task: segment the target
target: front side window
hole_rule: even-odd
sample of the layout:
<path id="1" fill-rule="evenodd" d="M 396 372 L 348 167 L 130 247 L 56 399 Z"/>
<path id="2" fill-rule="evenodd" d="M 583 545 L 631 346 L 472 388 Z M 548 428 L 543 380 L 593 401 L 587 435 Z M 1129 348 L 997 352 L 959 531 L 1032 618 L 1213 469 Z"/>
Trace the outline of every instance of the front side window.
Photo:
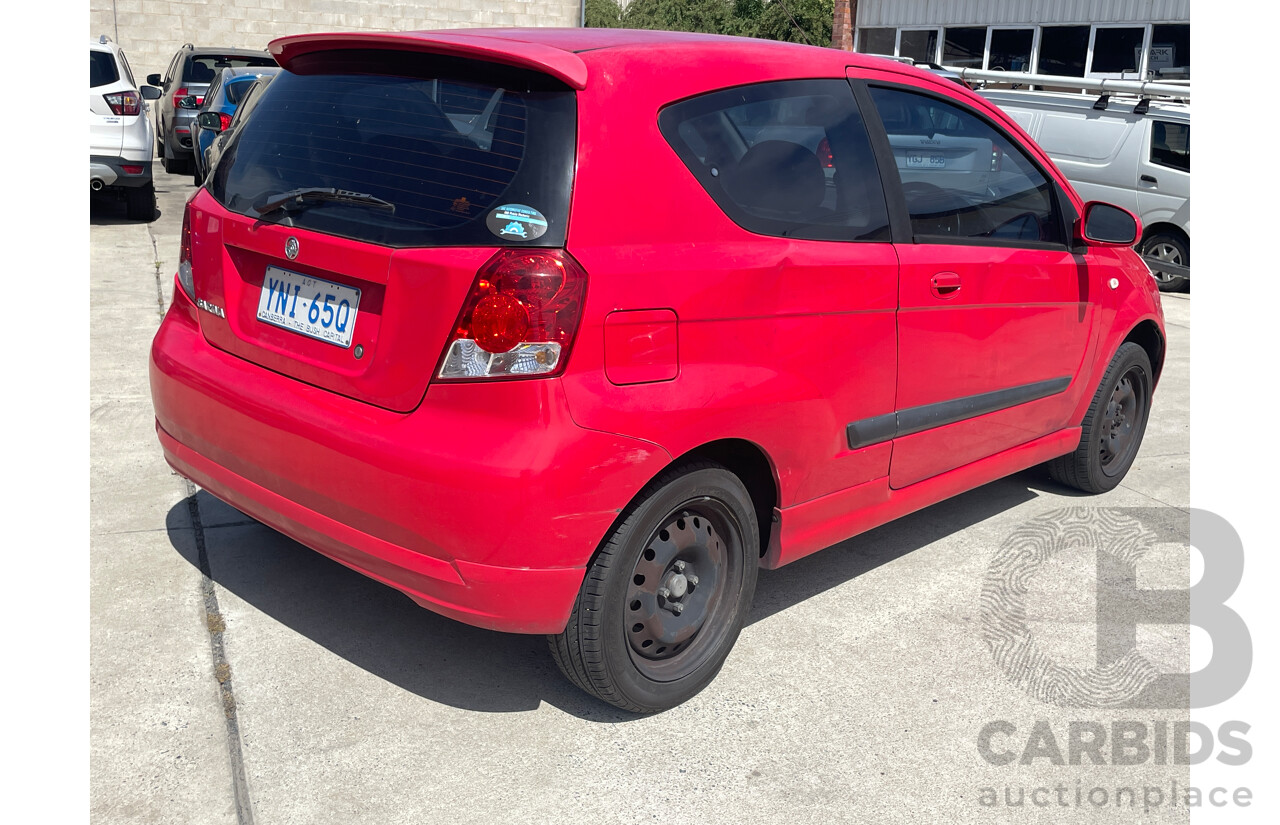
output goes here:
<path id="1" fill-rule="evenodd" d="M 1152 124 L 1152 134 L 1150 156 L 1150 162 L 1187 172 L 1190 172 L 1189 149 L 1189 124 L 1155 120 Z"/>
<path id="2" fill-rule="evenodd" d="M 889 138 L 916 240 L 938 242 L 960 240 L 1023 243 L 1064 243 L 1052 183 L 1012 140 L 973 111 L 934 97 L 896 88 L 871 87 L 871 95 Z"/>
<path id="3" fill-rule="evenodd" d="M 759 234 L 820 240 L 888 240 L 888 221 L 883 192 L 865 126 L 847 81 L 830 79 L 766 83 L 715 92 L 669 106 L 659 116 L 659 127 L 669 144 L 726 215 L 744 229 Z"/>

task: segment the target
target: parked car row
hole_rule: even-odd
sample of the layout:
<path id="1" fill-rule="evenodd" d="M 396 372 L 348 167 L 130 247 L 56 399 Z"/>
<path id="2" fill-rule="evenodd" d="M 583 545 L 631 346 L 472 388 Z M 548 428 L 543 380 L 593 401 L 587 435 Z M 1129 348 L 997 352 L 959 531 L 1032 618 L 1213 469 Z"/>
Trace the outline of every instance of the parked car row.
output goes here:
<path id="1" fill-rule="evenodd" d="M 569 681 L 604 701 L 639 713 L 668 709 L 706 688 L 727 659 L 750 610 L 759 568 L 775 568 L 1006 474 L 1041 465 L 1058 482 L 1092 494 L 1115 489 L 1136 461 L 1166 352 L 1157 284 L 1135 250 L 1139 223 L 1131 210 L 1085 198 L 1005 111 L 953 80 L 895 62 L 796 44 L 695 34 L 588 29 L 294 35 L 271 42 L 270 54 L 285 70 L 257 80 L 224 129 L 222 104 L 200 114 L 200 129 L 222 129 L 183 216 L 174 298 L 151 347 L 150 376 L 159 445 L 175 470 L 252 517 L 447 616 L 489 629 L 547 635 L 551 654 Z M 180 158 L 170 130 L 165 157 Z"/>
<path id="2" fill-rule="evenodd" d="M 172 173 L 192 172 L 196 163 L 193 124 L 209 88 L 225 68 L 276 67 L 276 61 L 264 51 L 228 48 L 199 48 L 186 43 L 174 55 L 164 73 L 148 75 L 148 84 L 160 87 L 162 94 L 156 108 L 157 151 L 165 171 Z"/>

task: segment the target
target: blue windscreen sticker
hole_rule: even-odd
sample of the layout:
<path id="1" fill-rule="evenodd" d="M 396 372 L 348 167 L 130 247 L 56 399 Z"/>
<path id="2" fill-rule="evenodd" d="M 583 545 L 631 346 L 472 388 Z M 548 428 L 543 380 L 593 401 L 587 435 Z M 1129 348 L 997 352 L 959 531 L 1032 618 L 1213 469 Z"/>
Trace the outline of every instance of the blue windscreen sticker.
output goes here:
<path id="1" fill-rule="evenodd" d="M 507 204 L 498 207 L 491 211 L 487 218 L 487 225 L 491 232 L 499 237 L 514 240 L 534 240 L 546 232 L 548 225 L 545 216 L 537 210 L 525 205 L 517 204 Z"/>

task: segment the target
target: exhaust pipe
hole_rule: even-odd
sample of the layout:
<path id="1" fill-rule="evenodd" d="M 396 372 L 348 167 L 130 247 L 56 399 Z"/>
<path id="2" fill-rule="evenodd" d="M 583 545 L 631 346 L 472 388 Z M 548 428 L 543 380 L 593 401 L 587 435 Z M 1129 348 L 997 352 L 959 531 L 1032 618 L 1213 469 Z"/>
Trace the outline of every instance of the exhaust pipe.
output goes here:
<path id="1" fill-rule="evenodd" d="M 92 191 L 101 191 L 104 187 L 104 182 L 99 178 L 93 178 L 90 183 Z"/>

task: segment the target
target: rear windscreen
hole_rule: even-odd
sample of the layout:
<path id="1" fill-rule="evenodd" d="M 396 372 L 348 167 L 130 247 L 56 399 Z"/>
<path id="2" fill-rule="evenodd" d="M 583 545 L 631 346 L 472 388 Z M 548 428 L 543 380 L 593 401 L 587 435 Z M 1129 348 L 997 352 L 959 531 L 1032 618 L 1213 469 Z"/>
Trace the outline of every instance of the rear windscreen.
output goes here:
<path id="1" fill-rule="evenodd" d="M 254 56 L 222 55 L 209 54 L 197 55 L 187 56 L 181 81 L 186 84 L 210 84 L 223 68 L 269 67 L 278 65 L 270 55 Z"/>
<path id="2" fill-rule="evenodd" d="M 210 184 L 211 194 L 232 211 L 257 218 L 260 207 L 295 189 L 335 188 L 389 202 L 393 209 L 345 200 L 308 199 L 296 209 L 262 215 L 263 219 L 388 246 L 507 245 L 559 246 L 564 243 L 576 139 L 576 106 L 573 92 L 548 76 L 486 64 L 413 55 L 389 65 L 387 56 L 366 63 L 357 52 L 345 63 L 330 56 L 316 73 L 281 72 L 262 93 L 242 126 L 235 132 Z M 394 68 L 397 73 L 323 73 L 334 65 L 365 70 Z"/>

